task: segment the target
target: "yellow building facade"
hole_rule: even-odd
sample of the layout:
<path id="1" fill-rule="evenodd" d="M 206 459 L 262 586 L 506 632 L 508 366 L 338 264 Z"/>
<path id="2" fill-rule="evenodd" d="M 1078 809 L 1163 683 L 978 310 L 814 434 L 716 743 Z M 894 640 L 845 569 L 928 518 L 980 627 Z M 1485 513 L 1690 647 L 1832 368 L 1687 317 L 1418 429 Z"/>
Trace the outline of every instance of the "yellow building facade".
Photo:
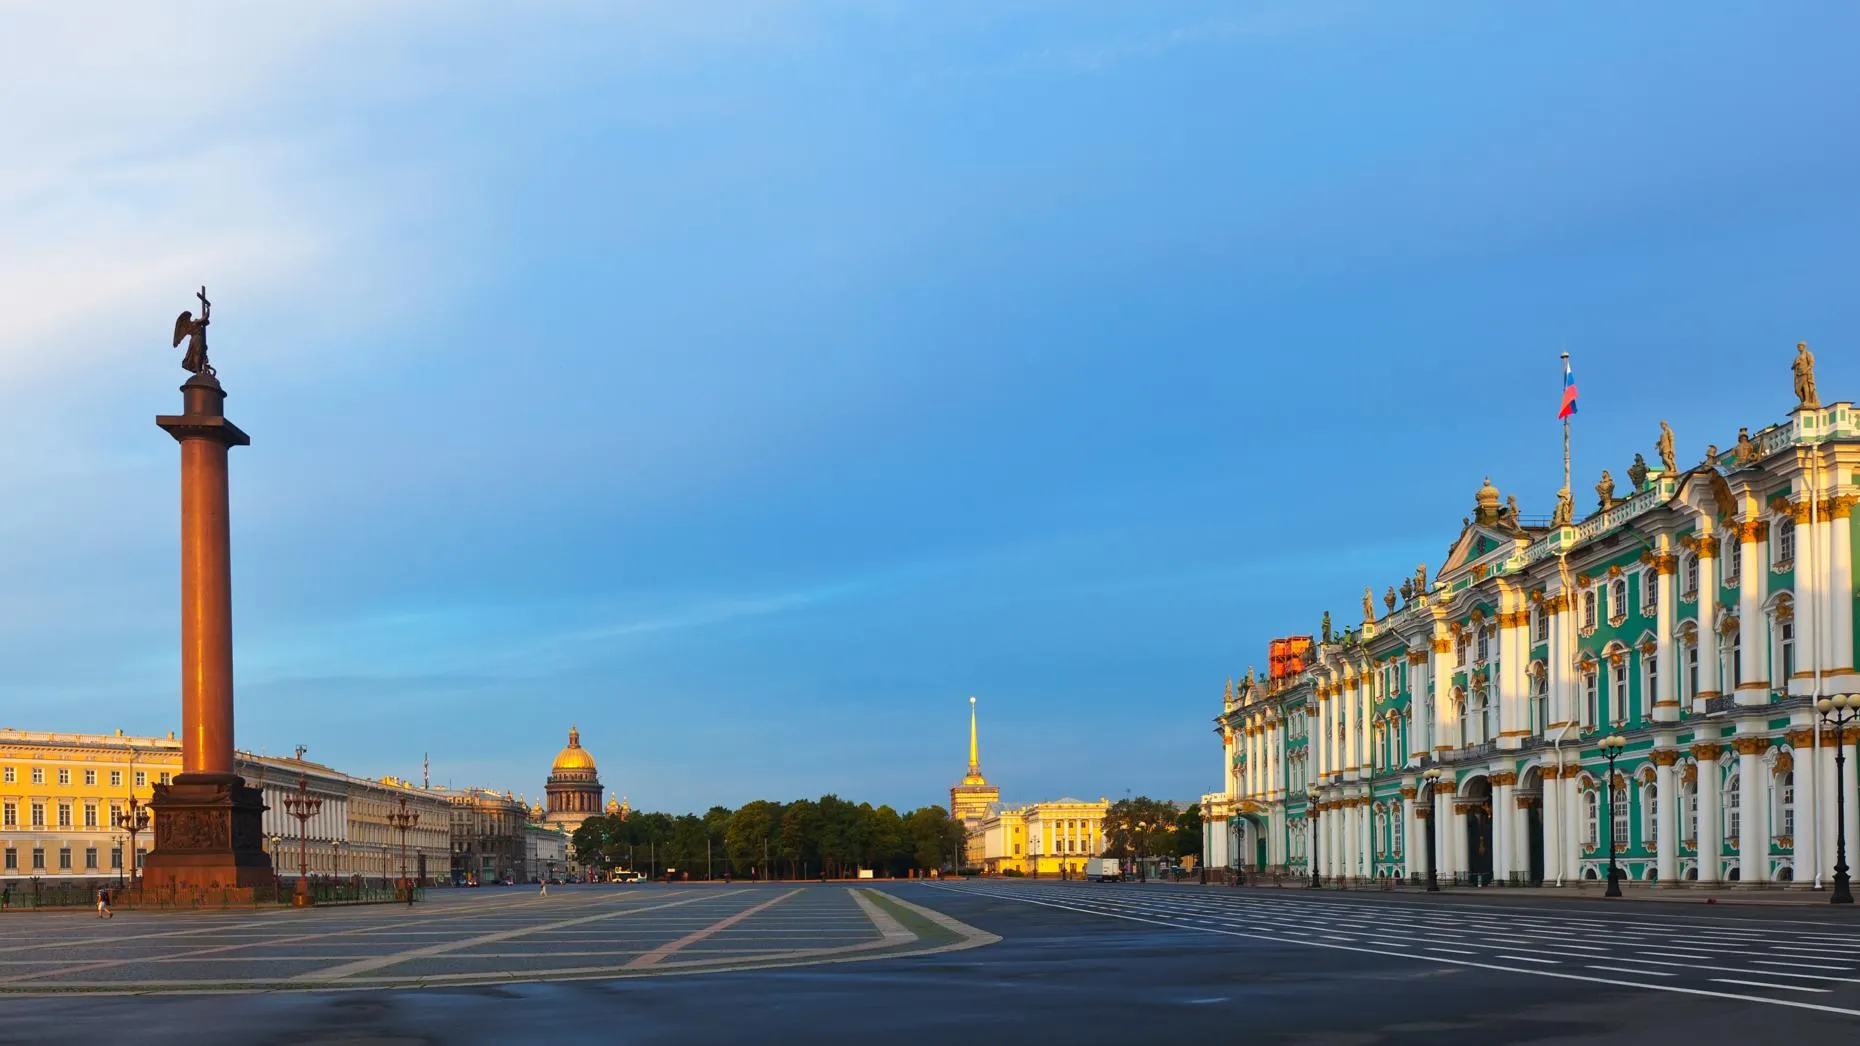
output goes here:
<path id="1" fill-rule="evenodd" d="M 1106 846 L 1102 826 L 1110 804 L 1103 798 L 1093 802 L 1067 798 L 1018 808 L 998 810 L 982 821 L 970 835 L 969 851 L 977 856 L 970 860 L 988 874 L 1014 873 L 1040 876 L 1083 875 L 1087 858 L 1102 855 Z"/>
<path id="2" fill-rule="evenodd" d="M 0 886 L 17 890 L 33 881 L 110 880 L 128 876 L 153 845 L 153 821 L 135 834 L 132 861 L 130 835 L 121 821 L 132 797 L 140 807 L 149 803 L 154 785 L 168 782 L 181 771 L 181 745 L 172 735 L 162 738 L 0 729 Z M 420 818 L 404 839 L 409 874 L 437 879 L 450 864 L 450 804 L 442 794 L 391 778 L 378 781 L 353 777 L 314 762 L 240 752 L 234 769 L 265 797 L 264 844 L 281 876 L 295 877 L 301 858 L 311 876 L 383 878 L 399 875 L 403 838 L 387 817 L 403 808 Z M 296 791 L 301 779 L 323 806 L 302 828 L 284 809 L 283 796 Z"/>

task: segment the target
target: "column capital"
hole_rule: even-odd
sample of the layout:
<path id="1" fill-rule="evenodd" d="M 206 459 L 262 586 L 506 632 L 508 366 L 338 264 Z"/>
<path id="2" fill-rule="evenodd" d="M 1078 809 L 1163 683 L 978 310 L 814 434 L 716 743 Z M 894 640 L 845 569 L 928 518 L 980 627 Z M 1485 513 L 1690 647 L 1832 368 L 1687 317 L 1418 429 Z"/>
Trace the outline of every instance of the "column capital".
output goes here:
<path id="1" fill-rule="evenodd" d="M 1740 737 L 1732 740 L 1732 745 L 1740 756 L 1759 756 L 1768 749 L 1773 741 L 1767 737 Z"/>
<path id="2" fill-rule="evenodd" d="M 1657 767 L 1671 767 L 1677 764 L 1681 754 L 1678 749 L 1663 748 L 1652 750 L 1649 754 L 1650 759 Z"/>
<path id="3" fill-rule="evenodd" d="M 1518 776 L 1515 772 L 1505 771 L 1488 775 L 1488 782 L 1493 788 L 1514 786 L 1517 782 Z"/>
<path id="4" fill-rule="evenodd" d="M 1725 750 L 1725 746 L 1721 743 L 1711 742 L 1699 742 L 1692 745 L 1691 750 L 1695 758 L 1702 761 L 1716 760 Z"/>

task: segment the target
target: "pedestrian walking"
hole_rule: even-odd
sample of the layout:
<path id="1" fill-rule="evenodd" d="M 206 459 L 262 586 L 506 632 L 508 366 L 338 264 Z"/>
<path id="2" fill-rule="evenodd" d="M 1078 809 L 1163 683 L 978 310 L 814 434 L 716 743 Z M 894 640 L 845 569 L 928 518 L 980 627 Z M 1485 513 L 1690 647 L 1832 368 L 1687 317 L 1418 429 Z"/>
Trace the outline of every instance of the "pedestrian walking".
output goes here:
<path id="1" fill-rule="evenodd" d="M 97 903 L 98 917 L 108 919 L 113 917 L 110 892 L 108 888 L 99 888 Z"/>
<path id="2" fill-rule="evenodd" d="M 547 896 L 547 889 L 548 883 L 547 879 L 541 880 L 540 896 Z"/>

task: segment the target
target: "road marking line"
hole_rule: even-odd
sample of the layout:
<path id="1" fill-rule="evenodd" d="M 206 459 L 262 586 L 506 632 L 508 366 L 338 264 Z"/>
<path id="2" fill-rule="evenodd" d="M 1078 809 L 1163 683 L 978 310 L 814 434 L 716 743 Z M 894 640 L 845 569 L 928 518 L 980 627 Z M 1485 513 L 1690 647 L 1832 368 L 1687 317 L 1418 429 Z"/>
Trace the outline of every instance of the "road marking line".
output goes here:
<path id="1" fill-rule="evenodd" d="M 1390 958 L 1411 958 L 1425 961 L 1505 972 L 1715 998 L 1730 999 L 1860 1017 L 1860 1009 L 1841 1007 L 1755 995 L 1673 985 L 1629 981 L 1556 971 L 1520 968 L 1416 953 L 1387 952 L 1365 947 L 1295 940 L 1276 935 L 1201 927 L 1197 931 L 1276 943 L 1296 943 L 1310 947 L 1363 953 Z M 936 885 L 928 887 L 955 893 L 1031 904 L 1155 925 L 1174 925 L 1139 916 L 1104 912 L 1025 896 L 966 887 Z M 1753 984 L 1762 987 L 1785 987 L 1757 982 L 1732 982 Z"/>
<path id="2" fill-rule="evenodd" d="M 1673 973 L 1635 968 L 1627 968 L 1592 964 L 1588 964 L 1586 968 L 1645 976 L 1669 977 L 1676 976 Z"/>
<path id="3" fill-rule="evenodd" d="M 890 913 L 881 908 L 870 896 L 870 888 L 865 889 L 855 889 L 851 891 L 853 899 L 886 941 L 896 943 L 906 942 L 918 939 L 916 934 L 906 928 Z"/>
<path id="4" fill-rule="evenodd" d="M 717 922 L 672 941 L 662 944 L 625 964 L 625 969 L 635 969 L 657 964 L 685 947 L 707 938 L 801 892 L 796 888 L 750 908 L 739 911 Z"/>
<path id="5" fill-rule="evenodd" d="M 1815 964 L 1792 962 L 1785 962 L 1773 960 L 1758 960 L 1752 959 L 1752 964 L 1789 967 L 1817 970 L 1852 972 L 1854 968 L 1850 966 L 1823 964 Z"/>
<path id="6" fill-rule="evenodd" d="M 1439 952 L 1466 955 L 1478 954 L 1474 951 L 1454 948 L 1431 946 L 1424 950 L 1435 952 Z"/>
<path id="7" fill-rule="evenodd" d="M 1505 954 L 1498 954 L 1496 958 L 1518 961 L 1522 961 L 1541 964 L 1554 965 L 1560 964 L 1559 960 L 1530 957 Z"/>
<path id="8" fill-rule="evenodd" d="M 1758 987 L 1781 989 L 1803 992 L 1826 993 L 1828 989 L 1814 987 L 1722 978 L 1711 978 L 1712 982 L 1743 985 Z"/>
<path id="9" fill-rule="evenodd" d="M 730 890 L 725 892 L 705 895 L 641 907 L 628 907 L 551 923 L 517 928 L 356 961 L 295 976 L 291 981 L 330 981 L 410 961 L 560 928 L 620 917 L 637 912 L 676 907 L 744 892 L 740 890 Z"/>

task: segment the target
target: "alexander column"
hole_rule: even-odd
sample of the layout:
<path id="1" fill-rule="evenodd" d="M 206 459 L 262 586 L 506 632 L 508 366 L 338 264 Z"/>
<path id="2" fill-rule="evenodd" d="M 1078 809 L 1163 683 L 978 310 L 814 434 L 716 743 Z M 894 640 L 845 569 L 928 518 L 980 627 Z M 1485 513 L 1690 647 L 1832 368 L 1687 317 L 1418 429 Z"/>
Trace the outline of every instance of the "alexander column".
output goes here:
<path id="1" fill-rule="evenodd" d="M 207 357 L 206 332 L 211 307 L 201 287 L 199 318 L 183 311 L 175 324 L 174 345 L 189 340 L 182 366 L 192 375 L 182 386 L 183 414 L 157 417 L 156 422 L 181 445 L 181 510 L 182 770 L 169 785 L 154 786 L 155 844 L 145 862 L 144 883 L 152 887 L 209 888 L 269 886 L 275 882 L 271 861 L 262 846 L 262 795 L 235 772 L 231 594 L 227 459 L 230 447 L 249 445 L 249 437 L 223 416 L 225 393 Z"/>

